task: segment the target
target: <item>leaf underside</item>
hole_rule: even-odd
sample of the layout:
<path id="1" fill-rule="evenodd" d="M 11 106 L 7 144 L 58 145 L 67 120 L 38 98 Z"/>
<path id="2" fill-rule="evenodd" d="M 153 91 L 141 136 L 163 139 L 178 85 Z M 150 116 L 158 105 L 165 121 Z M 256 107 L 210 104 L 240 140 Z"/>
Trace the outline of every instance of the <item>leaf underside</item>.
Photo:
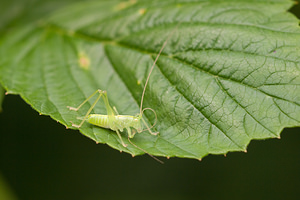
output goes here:
<path id="1" fill-rule="evenodd" d="M 136 135 L 131 141 L 153 155 L 169 157 L 173 156 L 200 159 L 209 154 L 225 154 L 230 151 L 245 151 L 251 139 L 277 138 L 284 127 L 300 126 L 300 31 L 297 18 L 286 11 L 292 5 L 292 1 L 284 0 L 206 1 L 184 0 L 130 1 L 99 1 L 76 4 L 54 13 L 49 17 L 30 26 L 20 28 L 1 39 L 0 81 L 9 93 L 18 94 L 35 109 L 42 114 L 48 115 L 71 129 L 71 121 L 79 123 L 78 117 L 83 117 L 93 102 L 93 99 L 77 112 L 68 110 L 67 106 L 77 106 L 97 89 L 106 90 L 111 105 L 116 107 L 120 114 L 135 115 L 139 112 L 142 91 L 151 66 L 163 43 L 170 38 L 152 73 L 145 95 L 144 106 L 155 109 L 158 121 L 153 130 L 159 132 L 159 136 L 154 136 L 146 131 Z M 122 146 L 115 132 L 85 123 L 80 129 L 83 134 L 99 143 L 105 143 L 116 149 L 136 155 L 144 153 L 128 143 L 126 131 L 122 133 L 127 149 Z M 103 102 L 96 105 L 92 113 L 107 114 Z M 144 116 L 149 124 L 153 124 L 155 120 L 153 113 L 145 111 Z"/>

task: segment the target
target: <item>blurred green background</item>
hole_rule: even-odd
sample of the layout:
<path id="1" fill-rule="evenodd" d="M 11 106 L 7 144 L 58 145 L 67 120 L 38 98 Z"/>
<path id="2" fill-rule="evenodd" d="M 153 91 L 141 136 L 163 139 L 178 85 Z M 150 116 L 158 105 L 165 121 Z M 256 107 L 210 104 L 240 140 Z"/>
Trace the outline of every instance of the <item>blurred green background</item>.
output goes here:
<path id="1" fill-rule="evenodd" d="M 300 128 L 285 129 L 282 133 L 282 139 L 271 139 L 263 141 L 252 141 L 249 146 L 248 153 L 237 152 L 228 154 L 227 157 L 211 155 L 205 158 L 200 162 L 196 160 L 173 158 L 168 160 L 162 158 L 165 164 L 160 164 L 146 155 L 133 158 L 129 155 L 112 149 L 106 145 L 96 143 L 73 130 L 66 130 L 64 126 L 45 116 L 41 116 L 28 105 L 19 96 L 9 95 L 4 98 L 3 111 L 0 116 L 0 200 L 8 198 L 1 195 L 3 190 L 13 195 L 11 199 L 30 200 L 40 199 L 44 200 L 61 199 L 84 200 L 105 199 L 170 199 L 174 200 L 187 199 L 293 199 L 300 199 Z M 300 6 L 296 5 L 291 11 L 300 17 Z"/>

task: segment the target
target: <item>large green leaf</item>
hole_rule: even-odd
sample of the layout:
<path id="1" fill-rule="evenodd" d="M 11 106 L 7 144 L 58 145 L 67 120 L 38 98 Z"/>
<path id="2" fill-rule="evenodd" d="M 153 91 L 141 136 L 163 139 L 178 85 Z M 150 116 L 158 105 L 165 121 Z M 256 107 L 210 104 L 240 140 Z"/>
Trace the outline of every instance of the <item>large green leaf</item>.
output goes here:
<path id="1" fill-rule="evenodd" d="M 78 0 L 42 0 L 44 1 L 36 0 L 12 0 L 8 1 L 4 0 L 0 0 L 0 36 L 8 32 L 13 31 L 14 28 L 19 25 L 23 25 L 40 20 L 42 18 L 55 10 L 73 2 L 80 1 Z M 0 113 L 2 110 L 1 106 L 4 98 L 4 88 L 0 85 Z M 79 0 L 82 1 L 84 0 Z"/>
<path id="2" fill-rule="evenodd" d="M 201 159 L 206 154 L 224 154 L 230 151 L 245 151 L 250 140 L 279 137 L 280 133 L 284 127 L 300 126 L 300 69 L 300 31 L 297 18 L 286 12 L 292 2 L 287 0 L 203 1 L 187 0 L 175 1 L 171 0 L 135 1 L 125 1 L 100 1 L 77 4 L 54 13 L 51 17 L 35 25 L 19 28 L 16 32 L 1 39 L 0 81 L 9 93 L 19 94 L 40 113 L 48 115 L 72 129 L 70 121 L 79 122 L 76 118 L 85 114 L 91 105 L 85 105 L 78 113 L 68 110 L 66 106 L 76 106 L 97 89 L 107 90 L 110 103 L 117 108 L 120 114 L 134 115 L 138 113 L 143 88 L 151 66 L 162 45 L 173 32 L 154 69 L 146 91 L 144 106 L 156 110 L 158 122 L 154 129 L 160 132 L 159 136 L 154 136 L 147 132 L 136 135 L 131 141 L 151 154 L 169 157 L 175 156 Z M 83 134 L 100 143 L 106 143 L 115 148 L 135 155 L 143 152 L 131 145 L 124 149 L 115 132 L 85 123 L 80 129 Z M 106 113 L 103 103 L 98 103 L 93 113 Z M 145 118 L 151 125 L 155 120 L 154 115 L 146 111 Z M 128 134 L 123 133 L 124 142 Z"/>
<path id="3" fill-rule="evenodd" d="M 0 31 L 4 32 L 8 31 L 17 25 L 24 24 L 22 25 L 29 23 L 33 21 L 37 21 L 41 19 L 48 14 L 73 2 L 80 1 L 84 0 L 42 0 L 44 1 L 38 0 L 10 0 L 8 1 L 4 0 L 0 0 Z"/>

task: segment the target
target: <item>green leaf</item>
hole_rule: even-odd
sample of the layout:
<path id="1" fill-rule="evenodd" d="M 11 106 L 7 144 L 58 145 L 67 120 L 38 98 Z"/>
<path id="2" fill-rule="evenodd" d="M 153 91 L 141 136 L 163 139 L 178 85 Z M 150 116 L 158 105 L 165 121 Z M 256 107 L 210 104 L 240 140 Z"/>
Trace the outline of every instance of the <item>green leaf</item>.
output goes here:
<path id="1" fill-rule="evenodd" d="M 42 0 L 44 1 L 38 0 L 10 0 L 8 1 L 4 0 L 0 0 L 0 35 L 6 32 L 10 31 L 15 27 L 19 25 L 24 25 L 41 20 L 44 17 L 48 15 L 52 12 L 69 4 L 73 3 L 77 1 L 85 1 L 83 0 Z"/>
<path id="2" fill-rule="evenodd" d="M 174 156 L 200 159 L 208 154 L 225 154 L 230 151 L 244 151 L 251 140 L 279 137 L 280 133 L 284 127 L 300 126 L 300 69 L 300 30 L 298 26 L 298 19 L 285 11 L 293 4 L 289 0 L 205 1 L 183 0 L 174 2 L 170 0 L 130 1 L 100 1 L 76 4 L 57 12 L 39 24 L 20 28 L 15 32 L 1 39 L 0 81 L 9 93 L 18 94 L 35 109 L 42 114 L 49 115 L 54 119 L 71 128 L 71 121 L 78 123 L 77 117 L 84 116 L 91 105 L 86 105 L 77 112 L 68 110 L 66 106 L 77 106 L 97 89 L 106 90 L 111 105 L 116 107 L 120 114 L 135 115 L 139 112 L 139 106 L 145 81 L 156 56 L 165 41 L 170 38 L 152 73 L 145 95 L 144 107 L 149 107 L 156 111 L 158 121 L 154 129 L 160 132 L 159 136 L 154 136 L 146 131 L 135 136 L 132 140 L 135 144 L 153 155 L 170 157 Z M 124 149 L 115 132 L 85 123 L 79 130 L 85 135 L 98 142 L 107 144 L 117 149 L 136 155 L 144 153 L 131 145 Z M 96 105 L 94 113 L 106 114 L 103 102 Z M 146 111 L 144 117 L 152 125 L 155 120 L 154 114 Z M 124 131 L 123 136 L 125 142 L 127 135 Z"/>

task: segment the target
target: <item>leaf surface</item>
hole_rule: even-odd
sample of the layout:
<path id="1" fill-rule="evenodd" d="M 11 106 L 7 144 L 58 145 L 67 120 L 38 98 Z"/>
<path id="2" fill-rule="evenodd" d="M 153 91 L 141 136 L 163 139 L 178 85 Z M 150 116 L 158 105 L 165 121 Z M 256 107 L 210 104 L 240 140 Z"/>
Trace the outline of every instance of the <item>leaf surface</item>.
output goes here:
<path id="1" fill-rule="evenodd" d="M 170 157 L 174 156 L 200 159 L 208 154 L 225 154 L 230 151 L 245 151 L 250 140 L 279 137 L 280 133 L 284 127 L 300 126 L 300 69 L 300 31 L 297 18 L 286 11 L 291 5 L 291 1 L 283 0 L 262 1 L 258 0 L 246 1 L 188 1 L 153 0 L 155 1 L 99 1 L 76 4 L 56 12 L 42 22 L 28 27 L 21 27 L 13 34 L 1 38 L 0 80 L 8 92 L 21 95 L 32 107 L 42 114 L 49 115 L 54 119 L 71 128 L 71 121 L 79 123 L 78 117 L 83 117 L 93 102 L 76 112 L 68 110 L 67 106 L 77 106 L 97 89 L 106 90 L 111 105 L 116 107 L 120 114 L 135 115 L 139 112 L 141 97 L 146 78 L 157 54 L 165 41 L 170 38 L 152 73 L 145 95 L 144 106 L 155 109 L 158 121 L 154 129 L 160 132 L 159 136 L 154 136 L 146 131 L 135 136 L 132 140 L 135 144 L 154 155 Z M 114 148 L 136 155 L 143 152 L 131 145 L 124 149 L 115 132 L 85 123 L 80 129 L 83 134 L 97 142 L 106 143 Z M 145 111 L 144 116 L 149 124 L 153 124 L 155 120 L 153 113 Z M 102 102 L 97 104 L 93 112 L 107 114 Z M 127 133 L 123 132 L 123 140 L 127 141 Z"/>

